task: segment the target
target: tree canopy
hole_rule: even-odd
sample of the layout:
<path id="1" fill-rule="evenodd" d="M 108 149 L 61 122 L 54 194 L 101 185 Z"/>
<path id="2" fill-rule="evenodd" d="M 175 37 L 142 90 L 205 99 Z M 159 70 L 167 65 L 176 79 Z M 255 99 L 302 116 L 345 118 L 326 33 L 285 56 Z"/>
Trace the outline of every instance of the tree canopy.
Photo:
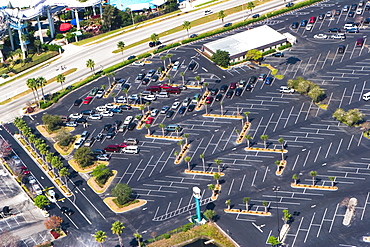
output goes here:
<path id="1" fill-rule="evenodd" d="M 75 160 L 82 168 L 87 167 L 92 165 L 94 161 L 92 160 L 94 159 L 93 154 L 89 148 L 87 147 L 82 147 L 78 149 L 77 149 L 74 154 L 74 158 Z"/>
<path id="2" fill-rule="evenodd" d="M 211 60 L 217 64 L 223 67 L 228 67 L 230 61 L 230 57 L 228 51 L 216 50 L 216 52 L 212 55 Z"/>
<path id="3" fill-rule="evenodd" d="M 55 115 L 45 114 L 42 118 L 42 120 L 44 124 L 47 128 L 50 131 L 54 131 L 58 129 L 60 129 L 61 125 L 60 127 L 61 121 L 61 117 L 59 115 Z"/>
<path id="4" fill-rule="evenodd" d="M 111 192 L 113 196 L 117 197 L 117 200 L 120 205 L 123 205 L 128 202 L 132 200 L 132 189 L 127 184 L 119 183 L 112 189 L 112 191 Z"/>
<path id="5" fill-rule="evenodd" d="M 262 58 L 262 53 L 261 51 L 256 49 L 252 49 L 252 50 L 247 51 L 246 55 L 245 55 L 247 60 L 260 60 L 258 59 Z"/>

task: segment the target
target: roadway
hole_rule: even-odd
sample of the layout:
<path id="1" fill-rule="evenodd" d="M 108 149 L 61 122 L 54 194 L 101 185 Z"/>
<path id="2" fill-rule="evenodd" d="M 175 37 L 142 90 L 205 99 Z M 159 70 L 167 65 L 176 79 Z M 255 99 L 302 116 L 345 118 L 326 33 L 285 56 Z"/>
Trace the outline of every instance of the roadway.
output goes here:
<path id="1" fill-rule="evenodd" d="M 0 87 L 5 93 L 0 96 L 0 102 L 28 89 L 25 82 L 29 78 L 42 76 L 49 79 L 54 77 L 62 71 L 56 69 L 57 67 L 64 66 L 68 69 L 75 68 L 79 68 L 76 72 L 66 77 L 66 81 L 64 87 L 81 80 L 91 73 L 90 69 L 86 68 L 85 64 L 88 59 L 94 60 L 96 70 L 110 66 L 123 60 L 121 53 L 114 54 L 110 53 L 117 48 L 117 41 L 124 41 L 126 45 L 139 41 L 155 32 L 168 30 L 176 26 L 181 26 L 184 21 L 193 21 L 204 16 L 204 10 L 200 10 L 184 14 L 177 17 L 169 19 L 133 30 L 98 44 L 86 45 L 81 47 L 77 47 L 71 44 L 65 47 L 65 53 L 61 55 L 59 59 L 49 65 L 29 74 L 26 78 L 22 78 L 6 85 Z M 4 122 L 12 121 L 15 117 L 23 115 L 22 110 L 29 102 L 33 100 L 33 94 L 31 93 L 6 105 L 0 107 L 0 120 Z M 257 7 L 252 11 L 255 13 L 263 13 L 282 7 L 286 4 L 279 0 L 275 0 Z M 221 20 L 217 20 L 189 29 L 190 33 L 201 33 L 222 26 Z M 214 13 L 237 6 L 248 1 L 240 1 L 232 0 L 232 1 L 221 3 L 211 8 Z M 146 43 L 129 49 L 124 51 L 124 59 L 131 55 L 137 55 L 151 50 Z M 165 37 L 161 37 L 161 41 L 165 44 L 169 42 L 177 41 L 186 38 L 186 30 Z M 234 22 L 242 20 L 250 10 L 246 10 L 245 13 L 240 12 L 226 17 L 225 22 Z M 48 85 L 43 89 L 45 93 L 51 93 L 60 90 L 61 85 L 55 82 Z"/>

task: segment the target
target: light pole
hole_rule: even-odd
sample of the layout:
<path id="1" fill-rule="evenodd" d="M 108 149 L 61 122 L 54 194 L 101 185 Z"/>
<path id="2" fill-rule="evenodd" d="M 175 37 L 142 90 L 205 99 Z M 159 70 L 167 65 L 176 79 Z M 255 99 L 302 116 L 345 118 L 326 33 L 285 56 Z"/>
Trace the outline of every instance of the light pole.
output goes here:
<path id="1" fill-rule="evenodd" d="M 278 231 L 278 237 L 277 237 L 280 242 L 280 234 L 279 219 L 279 211 L 278 207 L 279 203 L 277 199 L 277 191 L 281 190 L 280 189 L 280 187 L 279 186 L 275 186 L 271 189 L 275 192 L 275 197 L 277 205 L 276 210 L 277 208 L 277 215 Z"/>
<path id="2" fill-rule="evenodd" d="M 195 198 L 196 208 L 196 212 L 198 224 L 200 224 L 202 219 L 201 217 L 200 206 L 201 194 L 201 190 L 197 187 L 193 187 L 193 197 Z"/>

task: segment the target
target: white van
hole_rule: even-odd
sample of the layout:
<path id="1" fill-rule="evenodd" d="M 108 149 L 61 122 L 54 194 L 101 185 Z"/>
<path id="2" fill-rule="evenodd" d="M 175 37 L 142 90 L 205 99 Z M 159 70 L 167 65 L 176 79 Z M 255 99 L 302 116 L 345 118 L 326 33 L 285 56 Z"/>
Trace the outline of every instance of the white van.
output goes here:
<path id="1" fill-rule="evenodd" d="M 363 95 L 363 100 L 367 101 L 370 100 L 370 92 L 368 92 Z"/>
<path id="2" fill-rule="evenodd" d="M 139 153 L 139 149 L 138 146 L 126 146 L 128 147 L 125 147 L 121 150 L 125 153 L 132 154 L 137 154 Z"/>
<path id="3" fill-rule="evenodd" d="M 176 61 L 173 66 L 172 71 L 176 71 L 178 68 L 180 64 L 180 62 L 178 61 Z"/>
<path id="4" fill-rule="evenodd" d="M 344 28 L 345 30 L 354 28 L 358 27 L 356 26 L 352 23 L 346 23 L 344 26 Z"/>
<path id="5" fill-rule="evenodd" d="M 168 98 L 169 96 L 168 92 L 160 92 L 155 95 L 159 98 Z"/>

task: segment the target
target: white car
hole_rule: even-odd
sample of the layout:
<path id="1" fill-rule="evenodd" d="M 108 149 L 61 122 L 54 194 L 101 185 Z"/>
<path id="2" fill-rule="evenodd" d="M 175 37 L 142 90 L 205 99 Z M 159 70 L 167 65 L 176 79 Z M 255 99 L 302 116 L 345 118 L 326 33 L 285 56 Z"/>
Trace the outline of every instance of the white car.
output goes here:
<path id="1" fill-rule="evenodd" d="M 184 99 L 182 103 L 182 107 L 183 106 L 187 107 L 191 102 L 191 98 L 189 97 L 188 97 Z"/>
<path id="2" fill-rule="evenodd" d="M 74 114 L 70 114 L 69 117 L 71 119 L 78 119 L 82 117 L 83 115 L 79 113 L 72 113 Z"/>
<path id="3" fill-rule="evenodd" d="M 53 203 L 54 203 L 56 202 L 55 191 L 51 189 L 52 190 L 48 190 L 46 194 L 47 198 Z"/>
<path id="4" fill-rule="evenodd" d="M 313 36 L 315 37 L 313 38 L 318 39 L 327 39 L 328 36 L 325 34 L 318 34 Z"/>
<path id="5" fill-rule="evenodd" d="M 99 106 L 95 109 L 100 112 L 105 111 L 107 111 L 107 108 L 104 106 Z"/>
<path id="6" fill-rule="evenodd" d="M 37 195 L 41 195 L 42 194 L 42 190 L 40 186 L 36 183 L 32 185 L 32 188 L 35 194 Z"/>
<path id="7" fill-rule="evenodd" d="M 113 112 L 109 111 L 104 111 L 106 112 L 102 112 L 101 115 L 105 117 L 111 117 L 115 114 Z"/>
<path id="8" fill-rule="evenodd" d="M 28 177 L 28 181 L 31 185 L 32 184 L 36 183 L 36 179 L 32 176 L 30 176 Z"/>
<path id="9" fill-rule="evenodd" d="M 122 96 L 120 96 L 115 100 L 117 104 L 118 103 L 127 103 L 127 101 L 126 97 Z"/>
<path id="10" fill-rule="evenodd" d="M 176 103 L 175 101 L 172 105 L 171 109 L 172 109 L 176 110 L 180 105 L 181 104 L 178 100 Z"/>
<path id="11" fill-rule="evenodd" d="M 65 126 L 70 127 L 74 127 L 78 126 L 78 123 L 75 121 L 72 121 L 65 123 Z"/>
<path id="12" fill-rule="evenodd" d="M 92 115 L 91 115 L 87 118 L 94 120 L 101 120 L 103 116 L 100 114 L 94 114 Z"/>
<path id="13" fill-rule="evenodd" d="M 144 66 L 144 62 L 140 61 L 136 61 L 132 63 L 132 65 L 139 66 Z"/>
<path id="14" fill-rule="evenodd" d="M 314 24 L 307 24 L 305 29 L 308 31 L 310 31 L 312 29 L 313 25 Z"/>
<path id="15" fill-rule="evenodd" d="M 127 97 L 129 98 L 127 99 L 131 100 L 135 100 L 139 99 L 139 96 L 137 94 L 133 94 Z"/>
<path id="16" fill-rule="evenodd" d="M 133 116 L 127 116 L 124 121 L 123 124 L 125 125 L 129 125 L 131 122 L 133 118 Z"/>
<path id="17" fill-rule="evenodd" d="M 97 98 L 102 98 L 104 95 L 104 90 L 98 90 L 97 94 L 94 96 Z"/>
<path id="18" fill-rule="evenodd" d="M 74 147 L 74 149 L 76 149 L 80 148 L 85 140 L 85 138 L 81 138 L 81 137 L 75 142 Z"/>
<path id="19" fill-rule="evenodd" d="M 105 107 L 108 109 L 112 109 L 116 107 L 116 105 L 112 103 L 109 103 L 105 104 Z"/>
<path id="20" fill-rule="evenodd" d="M 334 34 L 329 37 L 332 39 L 345 39 L 346 38 L 345 34 L 341 34 L 337 33 L 339 34 Z"/>
<path id="21" fill-rule="evenodd" d="M 153 117 L 154 117 L 158 115 L 159 111 L 158 109 L 153 109 L 150 114 L 152 118 Z"/>
<path id="22" fill-rule="evenodd" d="M 361 15 L 363 11 L 363 9 L 362 8 L 358 8 L 356 12 L 357 15 Z"/>
<path id="23" fill-rule="evenodd" d="M 143 99 L 151 101 L 154 101 L 158 98 L 154 95 L 147 95 L 143 97 Z"/>
<path id="24" fill-rule="evenodd" d="M 295 90 L 290 88 L 286 86 L 281 86 L 279 90 L 280 90 L 281 93 L 294 93 L 295 91 Z"/>
<path id="25" fill-rule="evenodd" d="M 100 154 L 102 155 L 98 155 L 97 158 L 98 160 L 105 161 L 109 161 L 111 157 L 110 156 L 109 154 Z"/>

